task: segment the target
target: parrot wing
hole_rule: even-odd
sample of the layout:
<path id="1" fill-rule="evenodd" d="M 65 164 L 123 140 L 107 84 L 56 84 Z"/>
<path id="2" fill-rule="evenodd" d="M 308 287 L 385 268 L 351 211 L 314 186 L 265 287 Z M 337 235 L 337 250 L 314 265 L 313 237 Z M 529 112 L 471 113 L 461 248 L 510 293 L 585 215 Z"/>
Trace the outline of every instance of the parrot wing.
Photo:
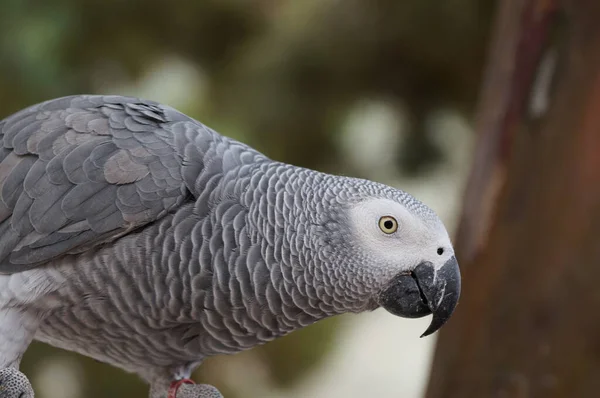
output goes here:
<path id="1" fill-rule="evenodd" d="M 203 127 L 179 112 L 150 101 L 118 96 L 71 96 L 48 101 L 25 109 L 0 122 L 0 229 L 0 273 L 13 273 L 29 269 L 66 254 L 82 252 L 90 248 L 115 239 L 131 231 L 161 218 L 193 196 L 184 181 L 184 161 L 176 149 L 175 136 L 169 129 L 175 123 Z"/>

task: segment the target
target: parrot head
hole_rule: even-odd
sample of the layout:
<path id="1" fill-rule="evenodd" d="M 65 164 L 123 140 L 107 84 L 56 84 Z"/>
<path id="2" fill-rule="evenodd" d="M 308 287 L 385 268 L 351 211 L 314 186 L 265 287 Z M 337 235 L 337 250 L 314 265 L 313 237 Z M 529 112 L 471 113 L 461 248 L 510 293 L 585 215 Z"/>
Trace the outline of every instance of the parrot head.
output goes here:
<path id="1" fill-rule="evenodd" d="M 358 292 L 355 297 L 362 297 L 363 302 L 369 301 L 371 308 L 382 307 L 394 315 L 409 318 L 417 318 L 433 314 L 431 324 L 421 337 L 429 335 L 441 328 L 451 316 L 458 302 L 461 289 L 461 275 L 452 244 L 446 229 L 434 211 L 407 193 L 381 184 L 355 179 L 346 179 L 338 188 L 333 206 L 329 207 L 327 226 L 327 255 L 322 257 L 327 259 L 343 289 Z"/>

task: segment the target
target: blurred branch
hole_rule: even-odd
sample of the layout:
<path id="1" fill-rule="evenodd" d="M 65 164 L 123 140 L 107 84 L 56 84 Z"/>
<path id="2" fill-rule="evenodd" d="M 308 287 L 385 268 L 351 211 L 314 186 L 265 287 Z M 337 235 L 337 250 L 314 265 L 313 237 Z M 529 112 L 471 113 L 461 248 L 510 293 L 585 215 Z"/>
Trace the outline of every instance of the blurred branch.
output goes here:
<path id="1" fill-rule="evenodd" d="M 556 12 L 555 0 L 531 0 L 529 1 L 509 1 L 501 2 L 494 28 L 495 33 L 490 50 L 489 62 L 483 82 L 476 127 L 478 142 L 474 163 L 465 194 L 463 209 L 463 217 L 457 237 L 457 247 L 460 252 L 463 264 L 471 263 L 478 250 L 484 245 L 494 216 L 494 205 L 505 181 L 509 152 L 531 93 L 531 88 L 547 37 L 550 25 Z"/>
<path id="2" fill-rule="evenodd" d="M 600 382 L 595 375 L 600 364 L 597 339 L 600 328 L 600 319 L 587 311 L 600 305 L 597 281 L 600 277 L 600 251 L 596 242 L 600 229 L 600 165 L 597 154 L 600 149 L 600 30 L 600 2 L 589 0 L 553 2 L 508 0 L 501 3 L 479 112 L 477 157 L 467 191 L 462 222 L 457 242 L 457 254 L 463 265 L 464 285 L 462 300 L 454 317 L 441 334 L 435 356 L 427 397 L 596 397 Z M 563 20 L 565 47 L 560 53 L 552 90 L 546 91 L 548 108 L 534 119 L 527 111 L 542 53 L 551 32 Z"/>

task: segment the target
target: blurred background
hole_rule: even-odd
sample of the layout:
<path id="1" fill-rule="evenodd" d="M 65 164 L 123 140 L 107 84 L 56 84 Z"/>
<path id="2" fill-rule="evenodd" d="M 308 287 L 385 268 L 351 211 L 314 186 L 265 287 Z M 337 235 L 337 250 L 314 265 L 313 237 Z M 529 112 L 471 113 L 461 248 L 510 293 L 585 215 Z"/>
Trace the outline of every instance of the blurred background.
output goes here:
<path id="1" fill-rule="evenodd" d="M 436 210 L 452 233 L 457 229 L 476 144 L 473 121 L 491 35 L 495 1 L 467 0 L 212 0 L 187 1 L 141 0 L 115 1 L 77 0 L 36 1 L 28 0 L 0 0 L 0 119 L 28 105 L 55 97 L 80 93 L 133 95 L 169 104 L 228 136 L 239 139 L 275 159 L 327 172 L 368 178 L 409 191 Z M 403 320 L 379 310 L 372 313 L 326 320 L 262 347 L 241 354 L 208 359 L 195 376 L 196 380 L 216 385 L 227 398 L 276 397 L 393 397 L 416 398 L 424 396 L 437 336 L 419 339 L 430 319 Z M 39 398 L 147 397 L 147 387 L 134 376 L 83 357 L 35 343 L 23 359 L 22 370 L 30 376 Z"/>

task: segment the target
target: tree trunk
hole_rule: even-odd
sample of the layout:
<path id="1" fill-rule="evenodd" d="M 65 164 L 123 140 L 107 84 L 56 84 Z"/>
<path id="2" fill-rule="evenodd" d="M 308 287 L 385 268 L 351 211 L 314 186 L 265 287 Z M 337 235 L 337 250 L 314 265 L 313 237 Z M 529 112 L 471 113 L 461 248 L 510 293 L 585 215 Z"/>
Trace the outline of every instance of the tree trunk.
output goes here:
<path id="1" fill-rule="evenodd" d="M 600 0 L 567 0 L 556 3 L 552 0 L 501 0 L 487 71 L 482 91 L 477 127 L 479 138 L 475 163 L 465 197 L 463 216 L 456 241 L 457 256 L 463 271 L 463 294 L 455 315 L 441 332 L 426 398 L 453 397 L 600 397 Z M 555 54 L 557 61 L 552 83 L 543 80 L 543 66 L 551 65 L 551 59 L 541 54 Z M 549 100 L 547 105 L 532 111 L 532 98 Z"/>

